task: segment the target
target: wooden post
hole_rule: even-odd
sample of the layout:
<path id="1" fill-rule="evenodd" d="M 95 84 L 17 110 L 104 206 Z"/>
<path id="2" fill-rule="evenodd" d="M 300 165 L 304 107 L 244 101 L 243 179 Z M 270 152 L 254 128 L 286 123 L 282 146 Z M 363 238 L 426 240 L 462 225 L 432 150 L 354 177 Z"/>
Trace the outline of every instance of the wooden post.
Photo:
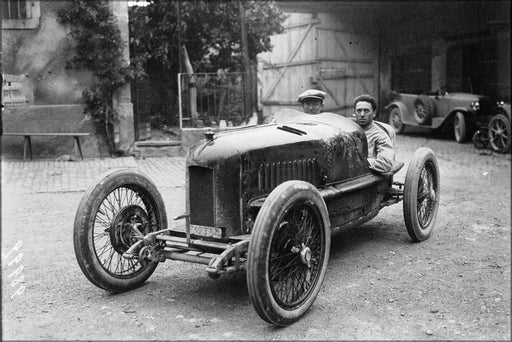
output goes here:
<path id="1" fill-rule="evenodd" d="M 244 81 L 243 85 L 244 91 L 244 119 L 246 120 L 252 116 L 252 110 L 253 112 L 252 103 L 252 94 L 253 96 L 252 87 L 252 75 L 250 62 L 248 48 L 247 34 L 245 24 L 245 9 L 242 0 L 239 0 L 240 21 L 241 25 L 241 50 L 243 59 L 244 75 Z"/>
<path id="2" fill-rule="evenodd" d="M 196 79 L 191 62 L 190 62 L 187 50 L 185 46 L 182 46 L 183 57 L 186 71 L 190 78 L 188 83 L 189 95 L 189 106 L 192 123 L 194 126 L 198 118 L 197 107 L 197 100 Z"/>

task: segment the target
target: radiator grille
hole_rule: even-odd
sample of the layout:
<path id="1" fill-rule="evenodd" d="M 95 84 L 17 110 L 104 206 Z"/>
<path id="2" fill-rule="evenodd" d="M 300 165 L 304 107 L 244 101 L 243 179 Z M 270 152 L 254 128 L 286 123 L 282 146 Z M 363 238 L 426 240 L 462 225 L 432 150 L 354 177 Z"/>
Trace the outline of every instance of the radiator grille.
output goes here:
<path id="1" fill-rule="evenodd" d="M 213 173 L 213 169 L 196 166 L 191 166 L 188 168 L 189 176 L 189 196 L 190 210 L 191 224 L 207 226 L 214 226 L 215 220 L 215 207 L 214 196 Z"/>
<path id="2" fill-rule="evenodd" d="M 260 191 L 265 192 L 270 191 L 283 182 L 290 180 L 303 180 L 314 184 L 316 179 L 318 178 L 318 167 L 315 159 L 303 159 L 299 160 L 287 161 L 260 164 L 258 171 L 258 187 Z"/>

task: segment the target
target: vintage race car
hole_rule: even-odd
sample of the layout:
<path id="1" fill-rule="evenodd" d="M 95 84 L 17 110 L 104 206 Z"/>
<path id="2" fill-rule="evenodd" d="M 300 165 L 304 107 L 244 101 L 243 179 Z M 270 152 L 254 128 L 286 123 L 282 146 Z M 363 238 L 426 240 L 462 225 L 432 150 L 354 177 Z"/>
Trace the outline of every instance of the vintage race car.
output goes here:
<path id="1" fill-rule="evenodd" d="M 435 224 L 440 196 L 439 164 L 431 149 L 418 148 L 409 164 L 404 183 L 393 181 L 393 175 L 405 164 L 396 160 L 392 171 L 385 175 L 373 173 L 367 166 L 367 141 L 363 130 L 352 120 L 333 113 L 309 115 L 292 110 L 284 110 L 274 115 L 270 123 L 223 132 L 205 131 L 205 138 L 190 149 L 186 163 L 186 213 L 174 218 L 184 221 L 184 228 L 169 229 L 164 201 L 153 182 L 140 172 L 132 170 L 118 170 L 110 172 L 87 190 L 78 207 L 74 224 L 74 244 L 77 260 L 85 276 L 98 287 L 113 292 L 125 291 L 139 286 L 148 279 L 159 263 L 169 259 L 204 264 L 209 275 L 214 279 L 227 272 L 245 271 L 249 293 L 257 313 L 265 320 L 277 326 L 289 325 L 300 318 L 312 305 L 319 291 L 325 275 L 329 256 L 331 235 L 346 228 L 360 225 L 375 217 L 383 207 L 403 201 L 403 210 L 406 229 L 413 241 L 423 241 L 430 236 Z M 387 127 L 393 139 L 393 130 Z"/>
<path id="2" fill-rule="evenodd" d="M 432 94 L 422 94 L 422 95 L 403 93 L 393 93 L 393 100 L 385 108 L 387 111 L 390 125 L 394 128 L 397 134 L 401 134 L 404 130 L 406 126 L 412 126 L 429 128 L 433 130 L 449 129 L 453 129 L 454 136 L 456 141 L 461 143 L 470 140 L 477 128 L 477 123 L 481 121 L 481 117 L 489 116 L 493 107 L 490 98 L 486 96 L 466 93 L 448 93 L 439 91 Z"/>

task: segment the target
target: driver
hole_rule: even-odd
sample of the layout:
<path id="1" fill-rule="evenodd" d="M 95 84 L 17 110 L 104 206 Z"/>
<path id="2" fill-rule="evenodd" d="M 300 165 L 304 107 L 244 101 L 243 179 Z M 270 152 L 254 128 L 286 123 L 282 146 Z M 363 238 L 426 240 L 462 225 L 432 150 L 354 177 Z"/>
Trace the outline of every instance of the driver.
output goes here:
<path id="1" fill-rule="evenodd" d="M 311 114 L 319 114 L 322 110 L 324 106 L 323 103 L 327 93 L 320 90 L 314 89 L 309 89 L 298 95 L 297 102 L 301 103 L 304 113 Z"/>
<path id="2" fill-rule="evenodd" d="M 395 158 L 395 154 L 391 138 L 385 129 L 385 128 L 375 123 L 373 119 L 376 115 L 377 109 L 377 102 L 372 96 L 364 94 L 359 96 L 354 99 L 354 105 L 356 120 L 358 124 L 362 127 L 367 137 L 368 149 L 368 157 L 367 159 L 369 168 L 379 173 L 384 174 L 391 172 L 393 166 L 393 162 Z"/>

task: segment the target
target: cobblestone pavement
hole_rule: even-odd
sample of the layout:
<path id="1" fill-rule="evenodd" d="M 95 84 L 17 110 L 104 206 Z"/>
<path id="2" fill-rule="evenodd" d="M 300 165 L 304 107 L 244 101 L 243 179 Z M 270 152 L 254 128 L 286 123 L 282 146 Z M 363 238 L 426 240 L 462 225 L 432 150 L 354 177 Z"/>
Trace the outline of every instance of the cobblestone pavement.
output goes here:
<path id="1" fill-rule="evenodd" d="M 185 186 L 185 157 L 170 157 L 139 159 L 132 157 L 119 157 L 121 158 L 97 159 L 86 159 L 82 161 L 65 161 L 43 160 L 26 161 L 20 160 L 2 160 L 2 192 L 15 191 L 21 193 L 39 193 L 84 191 L 98 178 L 105 172 L 113 169 L 130 168 L 138 169 L 146 174 L 156 183 L 157 187 L 171 188 Z"/>

